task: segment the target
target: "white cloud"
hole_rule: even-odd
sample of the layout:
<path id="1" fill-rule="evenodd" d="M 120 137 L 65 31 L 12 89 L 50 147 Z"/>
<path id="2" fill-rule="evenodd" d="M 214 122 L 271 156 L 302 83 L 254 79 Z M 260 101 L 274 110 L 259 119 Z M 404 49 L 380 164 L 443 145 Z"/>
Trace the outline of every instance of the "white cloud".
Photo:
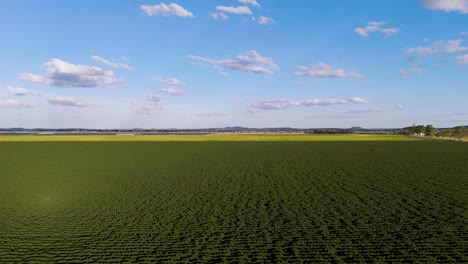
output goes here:
<path id="1" fill-rule="evenodd" d="M 44 76 L 31 73 L 20 74 L 18 78 L 37 83 L 60 87 L 94 87 L 102 85 L 113 85 L 119 82 L 119 79 L 115 76 L 113 71 L 109 70 L 103 70 L 98 67 L 72 64 L 68 62 L 57 59 L 52 59 L 48 62 L 44 63 L 41 67 L 46 71 Z"/>
<path id="2" fill-rule="evenodd" d="M 354 97 L 352 98 L 349 100 L 347 100 L 351 103 L 358 104 L 366 104 L 369 102 L 363 98 L 359 97 Z"/>
<path id="3" fill-rule="evenodd" d="M 398 105 L 394 107 L 396 108 L 394 109 L 400 110 L 404 109 L 404 106 L 402 105 Z"/>
<path id="4" fill-rule="evenodd" d="M 237 70 L 242 71 L 246 71 L 256 73 L 269 74 L 273 74 L 273 70 L 274 71 L 278 70 L 278 66 L 274 62 L 272 58 L 262 57 L 257 51 L 253 50 L 251 51 L 237 56 L 237 60 L 225 59 L 227 60 L 216 60 L 193 55 L 189 55 L 188 58 L 205 63 L 211 65 L 216 68 L 220 73 L 224 72 L 223 69 Z"/>
<path id="5" fill-rule="evenodd" d="M 15 87 L 8 85 L 7 84 L 6 88 L 9 94 L 16 96 L 34 95 L 38 93 L 36 93 L 28 89 L 19 87 Z"/>
<path id="6" fill-rule="evenodd" d="M 215 20 L 221 19 L 224 20 L 230 19 L 229 18 L 225 13 L 221 12 L 217 13 L 209 13 L 209 16 Z"/>
<path id="7" fill-rule="evenodd" d="M 7 98 L 0 98 L 0 108 L 32 108 L 33 106 L 29 104 L 21 102 L 21 101 L 15 99 Z"/>
<path id="8" fill-rule="evenodd" d="M 150 94 L 145 94 L 144 97 L 146 101 L 151 102 L 159 102 L 161 101 L 161 97 L 160 95 Z"/>
<path id="9" fill-rule="evenodd" d="M 56 97 L 48 100 L 48 103 L 55 106 L 74 107 L 78 107 L 82 108 L 83 107 L 87 107 L 89 104 L 80 100 L 72 98 L 64 97 Z"/>
<path id="10" fill-rule="evenodd" d="M 427 56 L 436 54 L 441 53 L 456 53 L 461 52 L 468 51 L 468 47 L 462 46 L 462 40 L 460 39 L 453 39 L 455 40 L 439 41 L 438 41 L 434 43 L 430 46 L 419 46 L 414 48 L 410 48 L 406 49 L 407 54 L 408 53 L 414 53 L 423 56 Z"/>
<path id="11" fill-rule="evenodd" d="M 252 12 L 249 7 L 245 6 L 239 6 L 235 7 L 231 6 L 218 6 L 217 5 L 216 10 L 224 12 L 231 13 L 239 15 L 252 15 Z"/>
<path id="12" fill-rule="evenodd" d="M 456 57 L 455 58 L 457 62 L 457 64 L 462 65 L 468 64 L 468 54 L 463 54 L 465 55 L 461 55 Z"/>
<path id="13" fill-rule="evenodd" d="M 348 114 L 352 115 L 359 114 L 378 113 L 384 112 L 382 110 L 370 109 L 366 109 L 362 110 L 353 110 L 347 111 L 343 114 Z"/>
<path id="14" fill-rule="evenodd" d="M 177 86 L 179 85 L 183 85 L 184 83 L 179 80 L 175 78 L 170 78 L 154 77 L 153 80 L 162 83 L 169 85 Z"/>
<path id="15" fill-rule="evenodd" d="M 355 31 L 358 34 L 362 36 L 368 36 L 370 33 L 377 32 L 384 34 L 386 38 L 387 37 L 397 34 L 399 31 L 399 29 L 395 27 L 391 27 L 387 26 L 387 22 L 379 22 L 371 21 L 373 22 L 368 22 L 367 26 L 363 28 L 356 28 Z"/>
<path id="16" fill-rule="evenodd" d="M 181 90 L 172 88 L 161 88 L 160 91 L 164 93 L 166 93 L 170 95 L 177 96 L 181 96 L 185 94 L 185 92 Z"/>
<path id="17" fill-rule="evenodd" d="M 113 68 L 119 68 L 131 71 L 135 70 L 136 69 L 132 67 L 127 64 L 123 63 L 120 63 L 112 62 L 101 57 L 100 56 L 92 55 L 91 58 L 97 62 Z"/>
<path id="18" fill-rule="evenodd" d="M 302 66 L 299 67 L 299 71 L 295 72 L 294 75 L 299 76 L 306 76 L 324 78 L 363 78 L 364 76 L 360 73 L 352 71 L 346 71 L 342 69 L 329 67 L 329 65 L 323 62 L 320 62 L 315 65 L 310 67 Z"/>
<path id="19" fill-rule="evenodd" d="M 437 10 L 441 10 L 447 12 L 457 11 L 466 14 L 468 14 L 468 0 L 421 0 L 424 7 L 428 9 Z"/>
<path id="20" fill-rule="evenodd" d="M 225 114 L 217 112 L 209 112 L 207 113 L 200 113 L 195 115 L 195 116 L 202 117 L 221 117 L 225 116 Z"/>
<path id="21" fill-rule="evenodd" d="M 165 3 L 161 3 L 156 5 L 151 6 L 147 5 L 142 5 L 140 6 L 140 10 L 144 11 L 148 16 L 159 15 L 170 16 L 172 15 L 182 17 L 194 17 L 194 16 L 191 12 L 179 5 L 175 3 L 170 3 L 169 5 L 163 4 Z"/>
<path id="22" fill-rule="evenodd" d="M 264 16 L 260 16 L 259 18 L 252 17 L 252 20 L 258 24 L 262 25 L 271 24 L 275 23 L 276 22 L 272 19 Z"/>
<path id="23" fill-rule="evenodd" d="M 421 74 L 425 71 L 419 68 L 413 67 L 412 68 L 406 69 L 400 69 L 398 72 L 399 75 L 403 77 L 408 77 L 406 78 L 413 76 L 415 74 Z"/>
<path id="24" fill-rule="evenodd" d="M 318 106 L 343 105 L 349 103 L 360 104 L 365 104 L 369 103 L 364 99 L 359 97 L 355 97 L 348 100 L 342 99 L 333 98 L 323 99 L 306 99 L 301 101 L 286 99 L 276 99 L 260 100 L 255 103 L 248 106 L 248 112 L 255 113 L 264 110 L 279 110 L 284 109 L 295 106 L 305 106 L 303 107 Z"/>
<path id="25" fill-rule="evenodd" d="M 240 3 L 245 4 L 251 4 L 251 5 L 256 7 L 259 8 L 262 6 L 255 0 L 238 0 Z"/>
<path id="26" fill-rule="evenodd" d="M 348 103 L 348 101 L 343 99 L 335 99 L 331 98 L 333 99 L 307 99 L 301 102 L 301 105 L 304 106 L 324 106 L 340 104 L 344 104 Z"/>

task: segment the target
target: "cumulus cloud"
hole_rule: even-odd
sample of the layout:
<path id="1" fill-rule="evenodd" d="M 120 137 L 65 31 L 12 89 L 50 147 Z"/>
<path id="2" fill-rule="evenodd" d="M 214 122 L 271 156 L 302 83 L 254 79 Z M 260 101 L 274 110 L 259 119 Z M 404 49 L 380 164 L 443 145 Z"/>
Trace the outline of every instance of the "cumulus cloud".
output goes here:
<path id="1" fill-rule="evenodd" d="M 220 12 L 218 13 L 209 13 L 209 16 L 215 20 L 221 19 L 222 20 L 226 20 L 230 18 L 225 14 L 226 13 Z"/>
<path id="2" fill-rule="evenodd" d="M 355 97 L 348 100 L 342 99 L 333 98 L 321 99 L 306 99 L 301 101 L 286 99 L 276 99 L 260 100 L 255 103 L 248 106 L 248 112 L 255 113 L 264 110 L 279 110 L 284 109 L 295 106 L 305 106 L 303 107 L 318 106 L 343 105 L 349 103 L 360 104 L 365 104 L 369 103 L 364 99 L 359 97 Z"/>
<path id="3" fill-rule="evenodd" d="M 412 54 L 412 53 L 424 56 L 434 55 L 440 53 L 456 53 L 461 52 L 468 51 L 468 47 L 463 46 L 462 44 L 462 40 L 460 39 L 453 39 L 455 40 L 439 41 L 438 41 L 434 43 L 430 46 L 419 46 L 412 48 L 410 48 L 406 49 L 406 52 Z"/>
<path id="4" fill-rule="evenodd" d="M 425 71 L 419 68 L 413 67 L 412 68 L 406 69 L 400 69 L 398 72 L 399 75 L 407 78 L 413 76 L 415 74 L 421 74 Z"/>
<path id="5" fill-rule="evenodd" d="M 236 6 L 238 7 L 230 6 L 218 6 L 217 5 L 216 10 L 223 12 L 235 14 L 240 15 L 252 15 L 252 12 L 250 8 L 246 6 Z"/>
<path id="6" fill-rule="evenodd" d="M 363 98 L 359 97 L 354 97 L 350 99 L 349 98 L 348 102 L 356 104 L 366 104 L 369 102 Z"/>
<path id="7" fill-rule="evenodd" d="M 209 112 L 207 113 L 200 113 L 195 115 L 195 116 L 202 117 L 221 117 L 225 116 L 225 114 L 217 112 Z"/>
<path id="8" fill-rule="evenodd" d="M 455 57 L 457 64 L 462 65 L 468 64 L 468 54 L 463 54 L 465 55 L 462 55 Z"/>
<path id="9" fill-rule="evenodd" d="M 181 90 L 173 88 L 161 88 L 160 91 L 164 93 L 166 93 L 173 96 L 181 96 L 185 94 L 185 92 Z"/>
<path id="10" fill-rule="evenodd" d="M 310 67 L 302 66 L 299 67 L 299 71 L 295 72 L 294 75 L 299 76 L 305 76 L 323 78 L 363 78 L 364 76 L 360 73 L 352 71 L 347 71 L 338 68 L 334 68 L 323 62 L 320 62 L 315 65 Z"/>
<path id="11" fill-rule="evenodd" d="M 89 106 L 89 104 L 85 102 L 74 98 L 62 97 L 56 97 L 48 100 L 48 103 L 55 106 L 74 107 L 79 107 L 81 108 Z"/>
<path id="12" fill-rule="evenodd" d="M 160 95 L 152 94 L 145 94 L 144 97 L 146 101 L 151 102 L 159 102 L 161 101 L 161 97 Z"/>
<path id="13" fill-rule="evenodd" d="M 179 85 L 183 85 L 183 82 L 175 78 L 170 78 L 154 77 L 153 80 L 164 84 L 177 86 Z"/>
<path id="14" fill-rule="evenodd" d="M 28 89 L 20 87 L 16 87 L 8 85 L 7 84 L 6 88 L 9 94 L 16 96 L 34 95 L 38 93 L 36 93 Z"/>
<path id="15" fill-rule="evenodd" d="M 0 108 L 19 108 L 17 109 L 24 108 L 32 108 L 33 106 L 29 104 L 25 103 L 15 99 L 7 98 L 0 98 Z"/>
<path id="16" fill-rule="evenodd" d="M 441 10 L 447 12 L 457 11 L 464 14 L 468 14 L 468 0 L 421 0 L 422 3 L 425 8 L 433 10 Z"/>
<path id="17" fill-rule="evenodd" d="M 141 10 L 150 16 L 157 15 L 171 16 L 171 15 L 175 16 L 184 17 L 194 17 L 194 16 L 191 12 L 179 5 L 175 3 L 171 3 L 168 5 L 162 2 L 159 4 L 151 6 L 147 5 L 142 5 L 140 6 L 140 10 Z"/>
<path id="18" fill-rule="evenodd" d="M 223 69 L 227 69 L 234 70 L 251 72 L 256 73 L 269 74 L 273 74 L 273 70 L 274 71 L 278 70 L 278 66 L 274 62 L 272 58 L 264 57 L 260 55 L 257 51 L 253 50 L 251 51 L 237 56 L 237 60 L 225 59 L 227 60 L 219 60 L 211 59 L 193 55 L 189 55 L 188 58 L 197 61 L 210 65 L 214 67 L 220 72 L 224 72 Z"/>
<path id="19" fill-rule="evenodd" d="M 114 68 L 119 68 L 131 71 L 135 70 L 136 69 L 132 67 L 127 64 L 124 63 L 112 62 L 101 57 L 100 56 L 92 55 L 91 58 L 95 61 L 104 65 Z"/>
<path id="20" fill-rule="evenodd" d="M 249 4 L 255 7 L 259 8 L 262 6 L 255 0 L 238 0 L 240 3 L 248 5 L 246 4 Z"/>
<path id="21" fill-rule="evenodd" d="M 303 106 L 324 106 L 340 104 L 344 104 L 348 103 L 348 101 L 343 99 L 307 99 L 301 102 L 302 107 Z"/>
<path id="22" fill-rule="evenodd" d="M 252 20 L 258 24 L 262 25 L 271 24 L 275 23 L 276 22 L 272 19 L 264 16 L 260 16 L 259 18 L 252 17 Z"/>
<path id="23" fill-rule="evenodd" d="M 355 31 L 358 34 L 362 36 L 368 36 L 370 33 L 377 32 L 384 34 L 386 38 L 387 37 L 397 34 L 399 32 L 399 28 L 387 26 L 388 23 L 383 21 L 381 22 L 371 21 L 373 22 L 368 22 L 368 26 L 361 28 L 356 28 Z"/>
<path id="24" fill-rule="evenodd" d="M 287 99 L 270 99 L 266 100 L 262 100 L 258 101 L 255 103 L 248 106 L 248 112 L 254 113 L 257 112 L 264 110 L 278 110 L 288 108 L 292 106 L 297 106 L 301 105 L 301 102 Z"/>
<path id="25" fill-rule="evenodd" d="M 41 75 L 30 73 L 19 74 L 19 78 L 24 80 L 47 85 L 61 87 L 94 87 L 102 85 L 113 85 L 119 82 L 119 79 L 115 76 L 113 71 L 109 70 L 103 70 L 99 67 L 80 65 L 73 64 L 59 59 L 51 59 L 50 61 L 43 64 L 41 68 L 45 69 L 45 75 Z"/>

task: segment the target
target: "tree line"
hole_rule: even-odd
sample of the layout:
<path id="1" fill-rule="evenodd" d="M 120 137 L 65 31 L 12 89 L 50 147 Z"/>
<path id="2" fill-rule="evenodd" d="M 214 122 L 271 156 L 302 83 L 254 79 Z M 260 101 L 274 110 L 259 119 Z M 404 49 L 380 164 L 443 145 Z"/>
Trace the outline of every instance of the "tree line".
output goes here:
<path id="1" fill-rule="evenodd" d="M 454 129 L 449 128 L 449 129 L 440 130 L 436 128 L 435 128 L 431 125 L 416 125 L 414 123 L 412 127 L 408 129 L 408 133 L 411 135 L 417 135 L 429 137 L 439 137 L 456 138 L 460 140 L 461 140 L 465 137 L 468 137 L 468 130 L 463 126 L 458 127 Z"/>

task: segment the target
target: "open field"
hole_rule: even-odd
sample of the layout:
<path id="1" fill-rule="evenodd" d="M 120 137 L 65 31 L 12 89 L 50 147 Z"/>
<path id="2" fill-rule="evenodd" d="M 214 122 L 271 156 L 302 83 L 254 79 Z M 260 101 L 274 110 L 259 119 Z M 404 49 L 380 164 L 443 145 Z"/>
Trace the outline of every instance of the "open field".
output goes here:
<path id="1" fill-rule="evenodd" d="M 108 135 L 102 136 L 98 135 L 84 136 L 67 135 L 67 136 L 54 135 L 26 136 L 0 136 L 0 142 L 7 141 L 20 141 L 27 142 L 50 141 L 193 141 L 197 142 L 198 141 L 416 141 L 423 140 L 423 138 L 394 135 L 258 135 L 214 134 L 208 135 L 154 135 L 117 136 Z"/>
<path id="2" fill-rule="evenodd" d="M 288 263 L 333 262 L 337 263 L 370 262 L 392 263 L 399 262 L 468 262 L 468 145 L 461 142 L 420 141 L 312 142 L 0 142 L 0 260 L 7 263 L 134 262 L 232 262 Z"/>

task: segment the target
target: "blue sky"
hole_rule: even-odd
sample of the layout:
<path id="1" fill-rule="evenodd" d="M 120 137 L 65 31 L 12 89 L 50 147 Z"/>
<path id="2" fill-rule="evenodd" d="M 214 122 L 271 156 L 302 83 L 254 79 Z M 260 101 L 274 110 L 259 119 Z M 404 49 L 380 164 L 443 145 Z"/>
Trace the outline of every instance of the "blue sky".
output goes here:
<path id="1" fill-rule="evenodd" d="M 0 3 L 0 33 L 2 37 L 0 52 L 0 127 L 160 128 L 195 128 L 231 126 L 268 127 L 289 126 L 303 128 L 360 126 L 374 128 L 410 126 L 414 123 L 441 127 L 468 124 L 468 0 L 391 0 L 369 1 L 323 0 L 312 1 L 300 0 L 182 0 L 172 1 L 133 0 L 97 1 L 7 0 Z"/>

